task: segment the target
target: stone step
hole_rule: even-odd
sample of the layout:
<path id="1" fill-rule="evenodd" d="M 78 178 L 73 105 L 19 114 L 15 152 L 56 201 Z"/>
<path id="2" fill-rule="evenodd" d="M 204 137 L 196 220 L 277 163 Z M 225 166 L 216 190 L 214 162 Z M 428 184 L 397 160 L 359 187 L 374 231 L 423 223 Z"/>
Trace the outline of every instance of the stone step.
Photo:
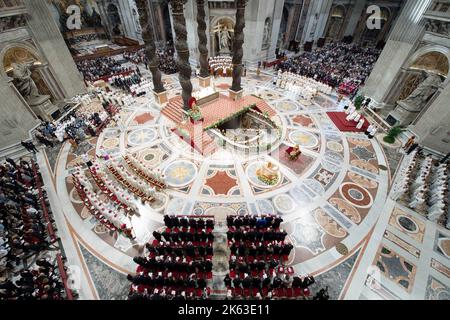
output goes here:
<path id="1" fill-rule="evenodd" d="M 0 150 L 0 160 L 2 161 L 7 158 L 15 159 L 19 159 L 21 157 L 26 156 L 32 154 L 24 148 L 19 142 L 18 144 L 12 145 L 7 147 Z"/>

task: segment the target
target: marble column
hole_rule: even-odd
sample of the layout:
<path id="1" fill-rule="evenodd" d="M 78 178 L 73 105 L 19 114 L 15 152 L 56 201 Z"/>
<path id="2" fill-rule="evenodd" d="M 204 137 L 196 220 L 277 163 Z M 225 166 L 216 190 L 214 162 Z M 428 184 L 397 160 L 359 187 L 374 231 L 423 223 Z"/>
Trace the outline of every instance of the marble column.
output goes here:
<path id="1" fill-rule="evenodd" d="M 147 0 L 137 0 L 136 3 L 139 15 L 139 19 L 142 30 L 142 35 L 145 47 L 145 54 L 149 64 L 149 68 L 152 74 L 152 79 L 154 88 L 153 89 L 156 101 L 161 104 L 167 102 L 167 97 L 166 92 L 164 86 L 162 82 L 162 77 L 161 73 L 159 69 L 159 60 L 156 54 L 156 47 L 152 31 L 151 21 L 149 20 Z"/>
<path id="2" fill-rule="evenodd" d="M 422 36 L 424 28 L 423 14 L 431 3 L 431 0 L 419 0 L 415 1 L 407 1 L 404 6 L 392 30 L 388 40 L 361 93 L 371 98 L 375 107 L 380 108 L 385 107 L 387 98 L 393 87 L 397 85 L 397 80 L 401 73 L 401 69 L 410 56 L 416 48 Z"/>
<path id="3" fill-rule="evenodd" d="M 241 78 L 243 69 L 242 65 L 244 36 L 245 20 L 245 8 L 247 0 L 236 0 L 236 21 L 234 34 L 233 51 L 232 64 L 233 62 L 233 70 L 232 77 L 233 79 L 231 89 L 231 95 L 236 95 L 235 98 L 240 98 L 242 90 L 241 83 Z"/>
<path id="4" fill-rule="evenodd" d="M 203 87 L 208 87 L 210 84 L 210 80 L 208 59 L 207 38 L 206 32 L 205 11 L 205 0 L 197 0 L 197 21 L 198 27 L 197 29 L 199 41 L 198 46 L 199 53 L 200 71 L 200 85 Z"/>
<path id="5" fill-rule="evenodd" d="M 189 61 L 189 49 L 187 41 L 187 36 L 186 23 L 184 15 L 184 6 L 188 0 L 169 0 L 172 8 L 173 22 L 175 34 L 175 46 L 177 53 L 177 63 L 179 71 L 179 79 L 182 89 L 183 106 L 185 110 L 189 109 L 188 102 L 192 95 L 192 88 L 191 78 L 192 70 Z"/>

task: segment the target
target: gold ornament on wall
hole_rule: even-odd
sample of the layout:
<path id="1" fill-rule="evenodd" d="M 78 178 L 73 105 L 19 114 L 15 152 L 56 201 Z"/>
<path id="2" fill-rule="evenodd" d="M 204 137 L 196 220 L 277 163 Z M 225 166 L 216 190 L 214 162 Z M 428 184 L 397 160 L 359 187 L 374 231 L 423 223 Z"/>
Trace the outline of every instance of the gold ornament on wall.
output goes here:
<path id="1" fill-rule="evenodd" d="M 447 56 L 439 52 L 434 51 L 425 54 L 421 56 L 411 65 L 410 69 L 417 70 L 422 70 L 428 73 L 435 73 L 445 77 L 447 77 L 449 70 L 449 62 Z"/>

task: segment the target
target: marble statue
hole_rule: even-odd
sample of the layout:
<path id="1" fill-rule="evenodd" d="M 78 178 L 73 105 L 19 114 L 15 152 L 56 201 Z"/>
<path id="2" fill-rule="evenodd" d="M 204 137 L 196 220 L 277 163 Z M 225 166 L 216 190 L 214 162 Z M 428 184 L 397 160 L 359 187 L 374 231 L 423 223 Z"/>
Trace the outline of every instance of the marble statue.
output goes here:
<path id="1" fill-rule="evenodd" d="M 413 108 L 418 111 L 423 107 L 430 98 L 437 90 L 438 86 L 442 83 L 441 77 L 436 74 L 429 74 L 427 78 L 421 83 L 419 85 L 405 100 L 399 101 Z"/>
<path id="2" fill-rule="evenodd" d="M 263 41 L 263 45 L 268 45 L 270 41 L 270 20 L 266 20 L 264 27 Z"/>
<path id="3" fill-rule="evenodd" d="M 12 63 L 14 84 L 24 99 L 29 103 L 36 100 L 43 98 L 45 96 L 40 95 L 37 87 L 34 81 L 31 76 L 32 74 L 32 69 L 35 68 L 34 63 L 33 62 L 29 63 Z"/>
<path id="4" fill-rule="evenodd" d="M 230 43 L 231 37 L 230 32 L 229 32 L 227 27 L 225 25 L 224 29 L 221 30 L 219 34 L 220 40 L 220 50 L 229 51 L 230 49 Z"/>

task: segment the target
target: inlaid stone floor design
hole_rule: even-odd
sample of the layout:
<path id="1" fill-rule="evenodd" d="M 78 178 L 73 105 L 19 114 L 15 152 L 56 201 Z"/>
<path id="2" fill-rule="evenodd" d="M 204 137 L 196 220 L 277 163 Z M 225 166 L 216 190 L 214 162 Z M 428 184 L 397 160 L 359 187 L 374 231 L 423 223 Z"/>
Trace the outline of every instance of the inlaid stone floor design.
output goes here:
<path id="1" fill-rule="evenodd" d="M 129 292 L 130 284 L 125 275 L 113 269 L 88 251 L 81 243 L 79 246 L 86 264 L 88 268 L 91 278 L 94 283 L 98 295 L 101 300 L 126 300 Z"/>
<path id="2" fill-rule="evenodd" d="M 221 211 L 230 214 L 259 214 L 276 213 L 282 215 L 284 222 L 281 226 L 288 232 L 289 240 L 296 246 L 288 263 L 298 269 L 313 272 L 338 265 L 343 257 L 336 254 L 335 248 L 339 243 L 347 246 L 349 252 L 353 252 L 374 226 L 380 213 L 380 207 L 387 195 L 387 189 L 379 186 L 387 186 L 389 180 L 378 168 L 378 164 L 387 162 L 376 139 L 368 140 L 364 134 L 341 133 L 329 119 L 325 112 L 337 108 L 334 97 L 322 96 L 309 106 L 305 106 L 305 102 L 295 101 L 282 90 L 274 89 L 267 74 L 260 78 L 250 74 L 244 82 L 246 94 L 260 95 L 277 113 L 274 119 L 280 126 L 280 143 L 271 150 L 246 156 L 219 147 L 215 153 L 206 157 L 194 150 L 171 131 L 175 127 L 171 121 L 159 113 L 161 106 L 156 105 L 152 95 L 142 96 L 138 103 L 127 106 L 122 112 L 124 126 L 120 128 L 112 125 L 105 129 L 97 139 L 84 143 L 75 151 L 70 151 L 66 143 L 55 166 L 60 168 L 56 183 L 58 198 L 64 205 L 64 214 L 68 222 L 86 243 L 93 247 L 95 252 L 102 252 L 102 259 L 106 264 L 119 260 L 130 273 L 134 272 L 129 256 L 143 252 L 143 244 L 152 239 L 152 230 L 162 225 L 163 214 L 207 215 Z M 158 174 L 164 174 L 169 188 L 163 191 L 157 206 L 138 206 L 139 211 L 133 218 L 133 223 L 139 230 L 139 236 L 133 241 L 113 236 L 96 226 L 95 218 L 89 216 L 86 208 L 76 198 L 71 184 L 66 180 L 71 174 L 70 168 L 80 162 L 82 153 L 93 156 L 107 152 L 112 159 L 118 161 L 128 154 L 135 156 Z M 257 167 L 270 161 L 278 166 L 280 178 L 275 186 L 266 185 L 253 174 Z M 298 160 L 289 160 L 285 151 L 287 147 L 299 143 L 302 153 Z M 180 89 L 175 76 L 164 78 L 173 85 L 168 96 L 174 96 Z M 216 86 L 231 84 L 231 78 L 218 78 L 213 80 Z M 100 159 L 103 166 L 108 163 Z M 199 85 L 195 79 L 194 88 Z"/>
<path id="3" fill-rule="evenodd" d="M 349 279 L 349 277 L 355 265 L 356 261 L 360 254 L 362 250 L 357 250 L 356 252 L 339 264 L 333 268 L 315 277 L 316 283 L 309 288 L 314 292 L 316 292 L 322 288 L 328 287 L 328 293 L 331 300 L 337 300 L 343 292 L 344 287 Z"/>
<path id="4" fill-rule="evenodd" d="M 428 280 L 425 299 L 428 300 L 450 300 L 450 288 L 433 277 L 431 275 Z"/>
<path id="5" fill-rule="evenodd" d="M 412 289 L 415 278 L 416 272 L 416 266 L 412 263 L 391 249 L 384 245 L 379 248 L 376 258 L 375 256 L 374 264 L 380 271 L 383 274 L 391 281 L 395 282 L 401 287 L 409 293 Z"/>

